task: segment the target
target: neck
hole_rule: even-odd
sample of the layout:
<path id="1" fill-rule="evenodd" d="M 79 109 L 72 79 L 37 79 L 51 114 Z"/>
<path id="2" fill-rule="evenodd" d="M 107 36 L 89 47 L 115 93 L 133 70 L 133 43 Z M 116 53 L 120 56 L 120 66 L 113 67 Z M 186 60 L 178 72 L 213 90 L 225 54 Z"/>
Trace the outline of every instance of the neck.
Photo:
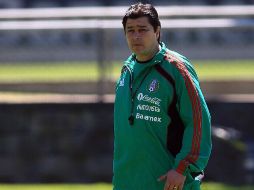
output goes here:
<path id="1" fill-rule="evenodd" d="M 150 60 L 155 56 L 157 52 L 159 52 L 161 48 L 159 44 L 157 44 L 149 53 L 140 55 L 137 55 L 136 58 L 139 62 L 146 62 Z"/>

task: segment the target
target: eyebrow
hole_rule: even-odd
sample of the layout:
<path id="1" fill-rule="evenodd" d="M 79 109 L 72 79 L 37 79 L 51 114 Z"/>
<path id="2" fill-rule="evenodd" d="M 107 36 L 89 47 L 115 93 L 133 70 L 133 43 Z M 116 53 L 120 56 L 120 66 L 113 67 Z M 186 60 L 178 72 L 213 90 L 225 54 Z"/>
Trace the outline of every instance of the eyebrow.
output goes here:
<path id="1" fill-rule="evenodd" d="M 147 28 L 147 26 L 141 25 L 137 25 L 137 27 L 142 28 Z M 129 29 L 134 28 L 134 26 L 128 26 L 125 28 Z"/>

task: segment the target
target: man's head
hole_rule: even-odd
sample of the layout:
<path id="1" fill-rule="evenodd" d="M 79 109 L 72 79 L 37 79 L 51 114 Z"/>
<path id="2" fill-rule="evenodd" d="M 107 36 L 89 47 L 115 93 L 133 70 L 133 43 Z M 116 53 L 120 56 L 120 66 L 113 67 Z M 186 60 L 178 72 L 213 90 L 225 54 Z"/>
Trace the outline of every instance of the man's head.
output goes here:
<path id="1" fill-rule="evenodd" d="M 124 30 L 126 33 L 126 23 L 128 18 L 132 19 L 136 19 L 142 17 L 147 17 L 149 22 L 153 27 L 154 31 L 156 31 L 158 27 L 161 28 L 161 24 L 159 19 L 158 14 L 156 10 L 151 4 L 146 4 L 138 3 L 130 6 L 128 10 L 126 12 L 122 20 L 123 28 L 124 26 Z M 159 43 L 160 41 L 160 36 L 159 34 L 158 41 Z"/>
<path id="2" fill-rule="evenodd" d="M 124 15 L 122 23 L 123 23 L 124 30 L 128 45 L 130 49 L 136 56 L 139 61 L 145 61 L 151 59 L 159 49 L 160 35 L 160 22 L 158 18 L 158 14 L 156 10 L 152 5 L 148 4 L 137 3 L 133 5 L 127 10 L 125 15 Z"/>

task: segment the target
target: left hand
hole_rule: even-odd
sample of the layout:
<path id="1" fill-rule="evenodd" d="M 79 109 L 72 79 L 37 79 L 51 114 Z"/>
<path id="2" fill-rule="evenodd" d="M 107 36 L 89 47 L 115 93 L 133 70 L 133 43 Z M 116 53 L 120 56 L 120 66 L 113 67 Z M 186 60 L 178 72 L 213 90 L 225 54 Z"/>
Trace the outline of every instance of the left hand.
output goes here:
<path id="1" fill-rule="evenodd" d="M 182 190 L 183 188 L 183 187 L 186 177 L 174 170 L 170 170 L 167 174 L 161 176 L 158 180 L 159 181 L 161 181 L 166 180 L 164 188 L 164 190 Z"/>

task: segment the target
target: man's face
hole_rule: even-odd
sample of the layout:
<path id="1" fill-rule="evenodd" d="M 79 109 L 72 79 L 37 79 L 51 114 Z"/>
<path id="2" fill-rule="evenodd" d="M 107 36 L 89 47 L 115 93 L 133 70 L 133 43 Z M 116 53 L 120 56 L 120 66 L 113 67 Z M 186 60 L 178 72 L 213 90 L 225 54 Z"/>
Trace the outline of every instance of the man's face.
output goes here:
<path id="1" fill-rule="evenodd" d="M 155 52 L 158 47 L 158 42 L 157 40 L 159 36 L 160 29 L 159 26 L 155 32 L 153 28 L 153 27 L 149 22 L 147 17 L 141 17 L 136 19 L 132 19 L 128 18 L 126 24 L 125 33 L 128 45 L 131 51 L 136 54 L 137 58 L 141 61 L 144 61 L 152 58 L 153 57 Z"/>

